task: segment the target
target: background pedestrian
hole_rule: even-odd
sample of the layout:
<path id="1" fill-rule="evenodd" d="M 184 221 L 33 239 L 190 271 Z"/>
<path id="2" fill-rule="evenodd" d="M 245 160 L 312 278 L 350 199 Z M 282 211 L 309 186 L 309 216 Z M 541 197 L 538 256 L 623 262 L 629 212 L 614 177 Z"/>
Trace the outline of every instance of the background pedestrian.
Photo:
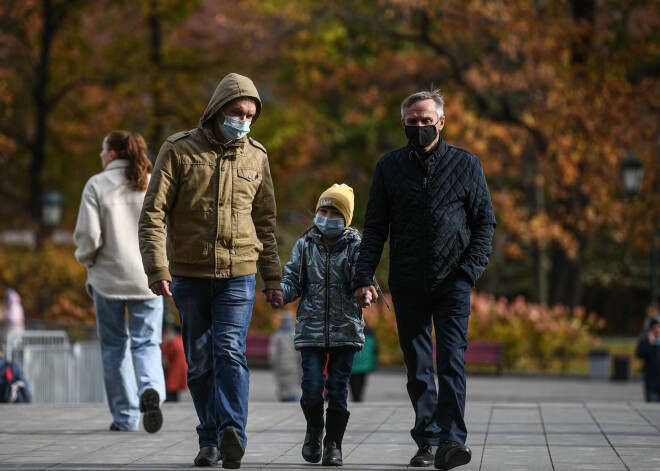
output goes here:
<path id="1" fill-rule="evenodd" d="M 365 323 L 364 330 L 365 340 L 364 349 L 356 353 L 354 358 L 352 371 L 350 379 L 350 386 L 351 396 L 354 401 L 358 402 L 362 402 L 367 380 L 367 375 L 377 369 L 378 363 L 378 347 L 376 338 L 373 330 L 369 325 Z"/>
<path id="2" fill-rule="evenodd" d="M 302 374 L 300 353 L 294 348 L 294 340 L 295 334 L 294 330 L 293 317 L 290 312 L 286 311 L 282 313 L 280 327 L 270 336 L 269 347 L 269 361 L 275 377 L 275 381 L 277 385 L 277 395 L 279 401 L 286 402 L 294 402 L 300 400 Z"/>
<path id="3" fill-rule="evenodd" d="M 143 426 L 148 433 L 156 432 L 161 428 L 163 420 L 160 406 L 166 396 L 160 346 L 162 334 L 163 301 L 149 290 L 146 276 L 142 269 L 138 241 L 138 221 L 152 166 L 147 157 L 147 146 L 141 134 L 124 131 L 112 131 L 103 140 L 100 156 L 103 171 L 89 179 L 83 190 L 74 236 L 76 259 L 87 268 L 88 277 L 86 287 L 94 302 L 103 363 L 105 388 L 113 421 L 109 428 L 114 431 L 138 431 L 140 413 L 144 413 Z"/>

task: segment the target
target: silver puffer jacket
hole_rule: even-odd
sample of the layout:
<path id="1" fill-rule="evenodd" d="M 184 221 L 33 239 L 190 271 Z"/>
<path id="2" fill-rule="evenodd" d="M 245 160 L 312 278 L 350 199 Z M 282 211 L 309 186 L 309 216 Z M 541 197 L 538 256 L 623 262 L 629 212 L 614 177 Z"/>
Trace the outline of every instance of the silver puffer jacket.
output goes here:
<path id="1" fill-rule="evenodd" d="M 351 288 L 361 239 L 357 230 L 348 227 L 333 246 L 329 246 L 323 237 L 315 227 L 297 241 L 292 251 L 291 259 L 286 265 L 282 283 L 285 305 L 301 297 L 298 308 L 296 322 L 295 348 L 352 346 L 361 351 L 364 345 L 364 324 L 362 311 L 353 298 Z"/>

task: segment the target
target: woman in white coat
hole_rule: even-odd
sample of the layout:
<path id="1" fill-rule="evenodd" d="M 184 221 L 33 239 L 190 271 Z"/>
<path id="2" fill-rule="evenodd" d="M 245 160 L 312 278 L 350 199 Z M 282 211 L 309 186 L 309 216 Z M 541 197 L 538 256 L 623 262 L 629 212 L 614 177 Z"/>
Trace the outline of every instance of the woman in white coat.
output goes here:
<path id="1" fill-rule="evenodd" d="M 160 346 L 162 335 L 163 300 L 151 292 L 142 266 L 138 243 L 138 221 L 152 166 L 147 157 L 147 145 L 140 134 L 123 131 L 113 131 L 104 138 L 100 155 L 103 171 L 89 179 L 84 188 L 74 235 L 77 260 L 87 268 L 88 276 L 86 287 L 94 302 L 102 354 L 106 394 L 113 420 L 109 430 L 122 431 L 138 431 L 140 412 L 144 413 L 143 426 L 147 432 L 154 433 L 160 429 L 163 419 L 160 407 L 165 397 L 165 389 Z"/>

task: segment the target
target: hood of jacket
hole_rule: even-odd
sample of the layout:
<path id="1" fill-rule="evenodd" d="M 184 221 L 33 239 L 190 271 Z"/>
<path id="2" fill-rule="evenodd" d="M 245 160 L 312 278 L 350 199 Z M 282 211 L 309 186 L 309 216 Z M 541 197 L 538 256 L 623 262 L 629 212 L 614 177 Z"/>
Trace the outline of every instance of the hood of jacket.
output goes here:
<path id="1" fill-rule="evenodd" d="M 247 77 L 234 73 L 230 73 L 222 79 L 216 88 L 199 122 L 198 128 L 203 129 L 204 123 L 220 111 L 222 107 L 234 99 L 241 97 L 249 97 L 254 98 L 257 102 L 257 110 L 255 115 L 252 120 L 254 124 L 261 114 L 262 104 L 259 94 L 252 80 Z"/>

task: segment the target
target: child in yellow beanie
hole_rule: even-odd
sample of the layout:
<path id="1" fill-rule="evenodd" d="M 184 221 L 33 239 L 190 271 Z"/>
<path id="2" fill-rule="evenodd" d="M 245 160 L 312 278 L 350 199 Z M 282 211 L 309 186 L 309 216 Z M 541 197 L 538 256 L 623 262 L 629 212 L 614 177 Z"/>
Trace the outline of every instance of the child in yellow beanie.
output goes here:
<path id="1" fill-rule="evenodd" d="M 301 406 L 307 422 L 307 428 L 302 453 L 304 460 L 314 463 L 321 461 L 323 466 L 339 466 L 343 464 L 341 446 L 349 415 L 347 408 L 348 383 L 351 373 L 355 352 L 363 349 L 365 339 L 362 311 L 353 298 L 351 287 L 354 268 L 361 239 L 358 231 L 350 226 L 354 207 L 354 196 L 352 188 L 345 184 L 334 184 L 321 194 L 317 204 L 314 225 L 296 242 L 289 261 L 286 265 L 282 284 L 285 305 L 301 297 L 297 312 L 294 346 L 301 354 L 303 374 Z M 325 416 L 325 438 L 323 438 L 324 426 L 324 388 L 327 389 L 328 406 Z M 323 374 L 327 363 L 327 379 Z"/>

